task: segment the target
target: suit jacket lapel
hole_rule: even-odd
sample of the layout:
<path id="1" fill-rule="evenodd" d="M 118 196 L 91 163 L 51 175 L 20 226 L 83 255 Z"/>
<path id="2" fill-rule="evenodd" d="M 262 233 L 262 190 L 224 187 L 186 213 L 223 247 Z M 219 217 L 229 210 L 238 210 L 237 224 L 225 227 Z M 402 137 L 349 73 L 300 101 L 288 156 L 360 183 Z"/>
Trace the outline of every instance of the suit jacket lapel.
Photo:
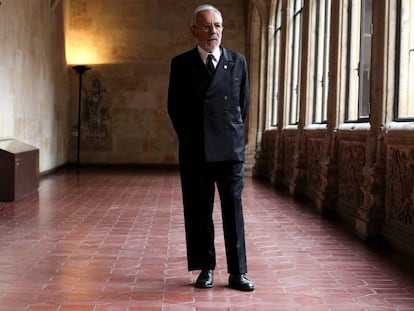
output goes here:
<path id="1" fill-rule="evenodd" d="M 230 53 L 224 48 L 222 46 L 222 54 L 216 68 L 215 73 L 213 77 L 211 82 L 210 87 L 214 87 L 217 83 L 221 83 L 225 76 L 231 72 L 233 65 L 234 67 L 234 62 L 232 58 Z"/>
<path id="2" fill-rule="evenodd" d="M 225 48 L 221 47 L 222 51 L 222 54 L 218 63 L 213 77 L 211 78 L 204 63 L 203 62 L 199 54 L 197 47 L 195 47 L 190 55 L 192 59 L 189 63 L 191 63 L 192 81 L 198 81 L 197 85 L 201 91 L 212 88 L 216 85 L 222 83 L 223 79 L 230 73 L 234 65 L 234 61 L 230 53 Z"/>
<path id="3" fill-rule="evenodd" d="M 191 60 L 189 63 L 191 67 L 191 80 L 194 84 L 194 87 L 198 88 L 200 92 L 204 93 L 208 87 L 210 83 L 211 78 L 204 63 L 203 62 L 198 51 L 197 47 L 195 47 L 192 51 L 191 56 Z"/>

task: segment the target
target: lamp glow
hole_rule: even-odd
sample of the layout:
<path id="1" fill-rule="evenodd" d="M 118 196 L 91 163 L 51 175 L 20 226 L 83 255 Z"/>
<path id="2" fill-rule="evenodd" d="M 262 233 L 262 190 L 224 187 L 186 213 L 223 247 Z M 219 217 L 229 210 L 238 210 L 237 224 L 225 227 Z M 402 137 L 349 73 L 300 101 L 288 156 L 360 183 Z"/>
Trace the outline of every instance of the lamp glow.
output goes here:
<path id="1" fill-rule="evenodd" d="M 82 46 L 82 47 L 70 45 L 66 45 L 66 52 L 67 64 L 73 65 L 78 64 L 95 64 L 100 63 L 97 56 L 92 47 L 86 47 Z"/>

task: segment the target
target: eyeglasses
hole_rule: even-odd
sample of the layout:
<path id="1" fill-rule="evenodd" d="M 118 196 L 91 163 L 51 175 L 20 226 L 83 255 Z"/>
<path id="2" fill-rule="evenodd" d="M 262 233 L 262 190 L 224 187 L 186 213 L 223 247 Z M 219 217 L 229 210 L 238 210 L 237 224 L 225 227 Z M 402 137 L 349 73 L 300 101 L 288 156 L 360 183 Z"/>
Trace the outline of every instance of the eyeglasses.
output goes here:
<path id="1" fill-rule="evenodd" d="M 223 25 L 221 24 L 215 24 L 213 25 L 204 25 L 200 27 L 201 30 L 207 33 L 211 32 L 213 29 L 214 27 L 217 31 L 221 32 L 223 29 Z"/>

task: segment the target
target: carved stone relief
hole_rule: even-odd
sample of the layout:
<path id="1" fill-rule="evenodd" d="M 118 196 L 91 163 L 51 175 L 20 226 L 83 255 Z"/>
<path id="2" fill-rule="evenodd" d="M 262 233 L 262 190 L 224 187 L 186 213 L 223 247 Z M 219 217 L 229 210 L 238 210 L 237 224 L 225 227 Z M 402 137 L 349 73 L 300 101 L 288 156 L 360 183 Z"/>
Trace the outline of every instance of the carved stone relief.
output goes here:
<path id="1" fill-rule="evenodd" d="M 307 140 L 306 165 L 306 181 L 308 186 L 315 188 L 321 186 L 321 158 L 323 155 L 323 139 L 316 139 L 312 138 Z"/>
<path id="2" fill-rule="evenodd" d="M 338 175 L 338 193 L 339 209 L 344 206 L 353 209 L 351 210 L 343 211 L 348 215 L 355 215 L 356 209 L 363 203 L 363 195 L 361 191 L 362 176 L 362 172 L 365 162 L 365 145 L 359 142 L 341 141 L 339 142 Z"/>
<path id="3" fill-rule="evenodd" d="M 285 171 L 284 172 L 284 179 L 287 184 L 289 184 L 292 178 L 294 173 L 295 153 L 296 136 L 294 135 L 286 135 L 284 141 L 284 167 Z"/>
<path id="4" fill-rule="evenodd" d="M 110 109 L 111 103 L 107 91 L 103 86 L 101 82 L 98 78 L 94 77 L 89 88 L 84 89 L 84 99 L 82 103 L 82 149 L 89 150 L 110 150 L 111 146 L 110 115 Z"/>
<path id="5" fill-rule="evenodd" d="M 281 132 L 277 132 L 275 136 L 274 144 L 275 144 L 273 155 L 272 154 L 273 169 L 271 173 L 270 179 L 272 184 L 277 185 L 283 185 L 284 167 L 283 154 L 283 150 L 281 142 L 283 141 L 283 136 L 279 133 Z"/>
<path id="6" fill-rule="evenodd" d="M 413 203 L 414 199 L 414 193 L 413 189 L 414 179 L 414 148 L 398 146 L 389 146 L 387 152 L 386 194 L 386 221 L 391 222 L 391 221 L 401 223 L 406 225 L 410 225 L 414 224 L 414 207 Z"/>
<path id="7" fill-rule="evenodd" d="M 275 151 L 275 142 L 274 144 L 276 134 L 277 134 L 276 130 L 268 131 L 264 132 L 262 139 L 262 145 L 259 152 L 257 152 L 255 157 L 254 176 L 258 177 L 263 178 L 269 179 L 273 170 L 273 164 L 274 166 L 273 158 Z"/>

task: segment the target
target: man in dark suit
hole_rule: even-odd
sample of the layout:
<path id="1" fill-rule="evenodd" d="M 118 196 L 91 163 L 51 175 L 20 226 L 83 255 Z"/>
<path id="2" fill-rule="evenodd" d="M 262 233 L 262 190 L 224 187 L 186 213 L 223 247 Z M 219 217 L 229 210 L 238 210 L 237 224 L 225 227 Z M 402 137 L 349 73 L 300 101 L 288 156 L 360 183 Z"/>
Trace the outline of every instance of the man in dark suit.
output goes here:
<path id="1" fill-rule="evenodd" d="M 223 19 L 219 10 L 209 5 L 200 5 L 194 12 L 191 33 L 197 40 L 197 46 L 191 50 L 172 58 L 168 96 L 168 112 L 179 141 L 179 159 L 184 211 L 187 248 L 188 270 L 202 270 L 195 283 L 197 288 L 209 288 L 214 286 L 214 271 L 216 264 L 214 240 L 214 225 L 212 217 L 215 191 L 216 186 L 220 196 L 229 282 L 229 287 L 244 291 L 254 291 L 254 283 L 247 276 L 244 224 L 242 208 L 244 145 L 244 122 L 248 109 L 249 91 L 246 60 L 244 56 L 221 46 Z"/>

